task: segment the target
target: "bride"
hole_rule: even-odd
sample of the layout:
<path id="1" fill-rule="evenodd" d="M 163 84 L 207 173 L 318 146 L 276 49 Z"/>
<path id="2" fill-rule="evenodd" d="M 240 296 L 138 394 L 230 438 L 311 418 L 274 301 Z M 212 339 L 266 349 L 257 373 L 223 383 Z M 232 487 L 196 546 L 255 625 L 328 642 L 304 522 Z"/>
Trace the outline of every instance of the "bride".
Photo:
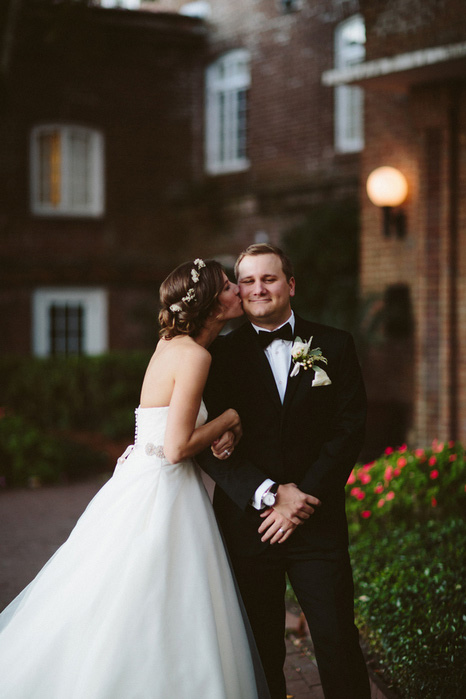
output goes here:
<path id="1" fill-rule="evenodd" d="M 237 286 L 229 281 L 218 262 L 197 259 L 176 268 L 161 285 L 160 340 L 147 368 L 136 413 L 135 443 L 119 459 L 113 476 L 91 501 L 69 537 L 29 585 L 0 615 L 0 696 L 5 699 L 266 699 L 268 695 L 254 650 L 210 502 L 192 457 L 213 443 L 217 457 L 226 460 L 242 435 L 239 415 L 231 408 L 209 423 L 201 396 L 210 366 L 208 347 L 227 321 L 243 314 Z"/>

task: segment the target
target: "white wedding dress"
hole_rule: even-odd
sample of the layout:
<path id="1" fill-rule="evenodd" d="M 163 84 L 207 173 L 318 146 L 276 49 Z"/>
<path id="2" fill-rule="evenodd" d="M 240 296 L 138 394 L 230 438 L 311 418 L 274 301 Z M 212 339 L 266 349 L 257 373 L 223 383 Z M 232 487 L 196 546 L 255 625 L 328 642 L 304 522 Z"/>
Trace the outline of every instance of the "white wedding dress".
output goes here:
<path id="1" fill-rule="evenodd" d="M 119 460 L 113 476 L 91 501 L 69 537 L 29 585 L 0 615 L 0 699 L 252 699 L 266 697 L 262 676 L 256 681 L 249 639 L 231 571 L 214 514 L 197 467 L 191 459 L 173 465 L 165 459 L 162 451 L 168 407 L 136 409 L 136 441 Z M 202 403 L 197 424 L 206 420 L 206 410 Z"/>

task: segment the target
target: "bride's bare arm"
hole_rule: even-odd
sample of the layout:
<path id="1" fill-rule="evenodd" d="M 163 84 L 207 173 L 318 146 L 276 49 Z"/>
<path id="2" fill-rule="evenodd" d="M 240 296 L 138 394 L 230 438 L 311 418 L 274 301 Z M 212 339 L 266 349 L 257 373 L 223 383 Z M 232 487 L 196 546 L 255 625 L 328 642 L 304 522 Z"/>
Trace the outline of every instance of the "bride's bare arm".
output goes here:
<path id="1" fill-rule="evenodd" d="M 228 430 L 232 430 L 236 434 L 240 435 L 240 420 L 236 411 L 232 409 L 227 410 L 216 418 L 197 428 L 195 426 L 204 388 L 211 362 L 210 354 L 202 348 L 194 347 L 183 353 L 182 361 L 177 362 L 177 366 L 174 378 L 174 387 L 170 402 L 164 445 L 164 452 L 169 461 L 173 463 L 195 455 L 204 449 Z"/>

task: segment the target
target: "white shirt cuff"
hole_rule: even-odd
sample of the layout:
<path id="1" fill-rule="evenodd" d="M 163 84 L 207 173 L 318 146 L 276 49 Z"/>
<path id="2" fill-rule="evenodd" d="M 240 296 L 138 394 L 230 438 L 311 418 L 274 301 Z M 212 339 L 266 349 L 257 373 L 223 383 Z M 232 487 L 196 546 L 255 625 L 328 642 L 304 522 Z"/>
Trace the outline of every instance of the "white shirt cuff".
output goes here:
<path id="1" fill-rule="evenodd" d="M 262 497 L 269 489 L 269 488 L 276 482 L 270 479 L 266 479 L 257 489 L 252 499 L 251 500 L 251 504 L 255 509 L 259 510 L 263 509 L 262 501 Z"/>

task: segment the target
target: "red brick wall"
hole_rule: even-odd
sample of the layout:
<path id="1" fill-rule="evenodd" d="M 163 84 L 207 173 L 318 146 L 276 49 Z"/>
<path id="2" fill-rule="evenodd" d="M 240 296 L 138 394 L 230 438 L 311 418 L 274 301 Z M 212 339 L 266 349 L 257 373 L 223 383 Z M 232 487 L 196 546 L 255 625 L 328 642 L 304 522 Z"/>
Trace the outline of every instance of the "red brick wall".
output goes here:
<path id="1" fill-rule="evenodd" d="M 466 441 L 465 300 L 466 261 L 465 256 L 466 216 L 466 84 L 464 80 L 451 84 L 445 79 L 441 82 L 408 87 L 405 93 L 394 94 L 383 91 L 367 90 L 365 122 L 366 147 L 362 155 L 361 180 L 362 223 L 361 244 L 361 285 L 363 293 L 383 292 L 388 285 L 402 282 L 410 285 L 414 314 L 414 345 L 407 343 L 404 350 L 388 340 L 371 353 L 369 391 L 373 395 L 396 395 L 407 401 L 411 391 L 412 421 L 407 436 L 413 444 L 426 444 L 436 437 L 444 440 L 454 437 Z M 436 16 L 437 3 L 397 2 L 375 3 L 363 2 L 362 6 L 367 22 L 367 59 L 371 59 L 435 45 L 464 41 L 466 29 L 465 3 L 442 2 L 443 16 Z M 403 207 L 407 218 L 407 236 L 404 240 L 384 239 L 381 230 L 381 212 L 369 202 L 364 188 L 367 177 L 372 170 L 381 165 L 391 165 L 401 170 L 408 179 L 409 195 Z M 457 119 L 458 137 L 452 147 L 452 111 L 455 107 L 458 111 Z M 457 192 L 452 195 L 452 162 L 458 157 Z M 456 250 L 452 249 L 456 230 Z"/>
<path id="2" fill-rule="evenodd" d="M 431 47 L 463 42 L 465 38 L 466 16 L 466 4 L 461 0 L 382 0 L 360 0 L 360 6 L 365 18 L 367 39 L 366 49 L 368 58 L 374 59 Z"/>
<path id="3" fill-rule="evenodd" d="M 122 317 L 122 305 L 110 302 L 110 346 L 131 348 L 145 344 L 145 325 L 134 320 L 131 313 L 131 294 L 151 296 L 170 268 L 179 261 L 180 248 L 172 243 L 181 240 L 188 257 L 197 244 L 184 213 L 193 182 L 202 175 L 202 165 L 192 144 L 201 138 L 204 29 L 200 21 L 176 16 L 159 16 L 94 9 L 71 8 L 72 20 L 61 13 L 62 5 L 46 9 L 26 3 L 18 27 L 7 90 L 7 109 L 0 115 L 0 186 L 3 197 L 0 206 L 0 292 L 5 300 L 0 349 L 4 352 L 31 352 L 30 293 L 39 286 L 106 286 L 128 289 L 127 318 Z M 105 212 L 101 219 L 32 216 L 29 203 L 29 144 L 31 127 L 43 122 L 83 124 L 102 131 L 105 141 Z M 19 333 L 18 314 L 22 321 Z"/>
<path id="4" fill-rule="evenodd" d="M 339 155 L 334 150 L 333 123 L 334 100 L 333 91 L 321 84 L 321 72 L 333 67 L 333 35 L 336 24 L 358 11 L 358 2 L 337 3 L 327 0 L 317 3 L 304 3 L 298 12 L 283 13 L 278 2 L 267 0 L 212 0 L 212 16 L 209 22 L 209 55 L 213 59 L 229 49 L 246 48 L 251 52 L 250 118 L 248 139 L 251 167 L 244 173 L 213 177 L 222 215 L 221 226 L 225 235 L 217 239 L 217 251 L 235 253 L 254 240 L 254 235 L 259 231 L 267 232 L 272 241 L 279 242 L 283 233 L 301 220 L 311 206 L 319 202 L 357 195 L 358 155 Z M 176 10 L 185 3 L 174 0 L 160 0 L 159 9 Z"/>

